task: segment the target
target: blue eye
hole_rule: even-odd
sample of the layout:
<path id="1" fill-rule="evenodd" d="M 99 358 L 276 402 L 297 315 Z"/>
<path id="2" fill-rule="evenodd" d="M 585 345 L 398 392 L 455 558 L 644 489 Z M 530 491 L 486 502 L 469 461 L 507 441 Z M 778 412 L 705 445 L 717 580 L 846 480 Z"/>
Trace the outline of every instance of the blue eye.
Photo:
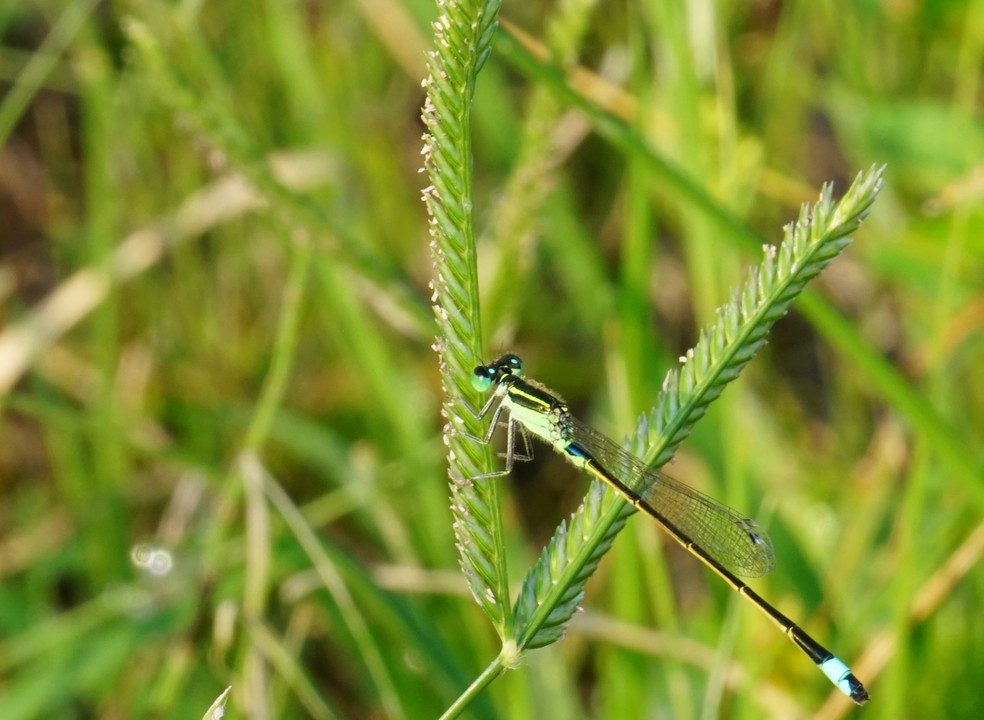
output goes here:
<path id="1" fill-rule="evenodd" d="M 511 374 L 518 375 L 522 374 L 523 366 L 523 362 L 517 355 L 509 353 L 502 356 L 492 364 L 497 368 L 499 368 L 504 372 Z"/>
<path id="2" fill-rule="evenodd" d="M 471 384 L 475 389 L 483 392 L 489 389 L 493 383 L 495 377 L 498 373 L 496 369 L 490 366 L 479 366 L 474 369 Z"/>

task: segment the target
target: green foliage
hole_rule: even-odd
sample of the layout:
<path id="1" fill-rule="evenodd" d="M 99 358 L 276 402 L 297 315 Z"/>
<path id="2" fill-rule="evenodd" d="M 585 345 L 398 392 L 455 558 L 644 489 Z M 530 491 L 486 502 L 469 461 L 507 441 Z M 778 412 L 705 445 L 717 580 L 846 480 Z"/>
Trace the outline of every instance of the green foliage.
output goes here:
<path id="1" fill-rule="evenodd" d="M 435 310 L 439 331 L 435 348 L 439 354 L 443 387 L 450 397 L 443 413 L 461 423 L 466 434 L 479 432 L 472 412 L 458 413 L 454 403 L 474 394 L 467 380 L 471 369 L 481 361 L 481 325 L 478 312 L 478 284 L 472 222 L 471 139 L 470 116 L 476 77 L 491 50 L 491 38 L 499 3 L 474 4 L 453 2 L 444 4 L 444 13 L 434 24 L 436 50 L 429 55 L 426 100 L 423 119 L 428 130 L 424 148 L 425 164 L 431 184 L 424 192 L 433 240 Z M 473 594 L 503 637 L 509 634 L 509 615 L 504 611 L 509 598 L 498 482 L 472 479 L 489 471 L 489 453 L 449 428 L 445 432 L 452 485 L 453 525 L 465 577 Z"/>
<path id="2" fill-rule="evenodd" d="M 836 207 L 831 200 L 832 185 L 826 184 L 815 207 L 804 204 L 797 220 L 786 225 L 785 239 L 778 249 L 767 245 L 763 263 L 753 270 L 742 288 L 730 303 L 718 309 L 716 322 L 701 333 L 695 347 L 687 351 L 682 370 L 670 372 L 664 381 L 660 404 L 639 428 L 640 455 L 657 467 L 667 462 L 693 426 L 704 414 L 708 405 L 720 395 L 726 385 L 738 377 L 744 367 L 765 343 L 767 334 L 777 320 L 784 316 L 809 281 L 818 275 L 851 241 L 850 235 L 867 215 L 880 187 L 883 170 L 873 168 L 866 174 L 860 174 Z"/>
<path id="3" fill-rule="evenodd" d="M 660 405 L 639 424 L 634 452 L 658 467 L 669 461 L 673 453 L 707 409 L 764 344 L 769 329 L 784 314 L 802 290 L 851 240 L 846 235 L 858 226 L 867 213 L 880 187 L 882 171 L 873 169 L 866 175 L 860 175 L 836 208 L 831 201 L 831 186 L 826 186 L 816 207 L 803 206 L 798 220 L 788 225 L 785 239 L 779 251 L 767 247 L 763 264 L 753 270 L 749 279 L 733 301 L 719 310 L 717 322 L 701 334 L 697 345 L 686 353 L 683 371 L 671 371 L 664 381 Z M 570 529 L 562 524 L 551 543 L 525 581 L 517 611 L 520 649 L 540 647 L 560 638 L 583 594 L 583 586 L 623 525 L 630 505 L 626 500 L 611 499 L 605 512 L 601 512 L 597 486 L 572 520 Z"/>
<path id="4" fill-rule="evenodd" d="M 577 415 L 657 464 L 674 454 L 673 475 L 755 517 L 775 541 L 777 569 L 754 587 L 851 663 L 873 693 L 866 717 L 977 717 L 984 695 L 973 671 L 984 664 L 982 541 L 984 426 L 980 151 L 984 4 L 666 3 L 441 4 L 430 2 L 58 2 L 0 2 L 0 478 L 0 718 L 201 718 L 224 701 L 225 718 L 423 718 L 458 712 L 473 718 L 840 717 L 850 708 L 784 637 L 611 493 L 588 483 L 546 448 L 507 478 L 466 479 L 502 467 L 494 452 L 440 426 L 481 433 L 471 368 L 507 350 L 523 355 L 530 374 L 564 395 Z M 794 234 L 764 263 L 760 250 L 827 179 L 848 216 L 866 195 L 839 200 L 856 169 L 886 162 L 886 184 L 855 242 L 797 297 L 789 315 L 761 334 L 842 238 Z M 809 227 L 855 229 L 821 201 Z"/>

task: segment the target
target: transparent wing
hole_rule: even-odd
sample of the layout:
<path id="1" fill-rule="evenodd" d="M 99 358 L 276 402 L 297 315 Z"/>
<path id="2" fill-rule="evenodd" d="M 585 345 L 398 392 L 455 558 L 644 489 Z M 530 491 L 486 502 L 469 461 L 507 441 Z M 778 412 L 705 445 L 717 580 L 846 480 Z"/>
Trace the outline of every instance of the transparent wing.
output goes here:
<path id="1" fill-rule="evenodd" d="M 775 564 L 774 548 L 766 532 L 753 520 L 657 470 L 651 468 L 599 432 L 569 416 L 565 420 L 565 435 L 582 446 L 610 473 L 641 499 L 643 505 L 649 506 L 657 520 L 664 518 L 725 568 L 737 575 L 747 577 L 759 577 L 771 571 Z"/>

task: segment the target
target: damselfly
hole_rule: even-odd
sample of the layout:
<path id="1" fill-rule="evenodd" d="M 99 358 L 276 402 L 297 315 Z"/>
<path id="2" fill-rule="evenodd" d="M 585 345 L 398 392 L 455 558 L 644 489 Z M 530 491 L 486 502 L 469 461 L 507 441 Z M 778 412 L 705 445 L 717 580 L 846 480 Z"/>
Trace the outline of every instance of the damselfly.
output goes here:
<path id="1" fill-rule="evenodd" d="M 759 577 L 769 572 L 775 564 L 774 550 L 768 536 L 755 521 L 648 466 L 604 435 L 576 419 L 563 401 L 541 384 L 521 378 L 523 365 L 518 355 L 506 354 L 490 364 L 475 367 L 472 383 L 479 391 L 493 390 L 492 396 L 478 414 L 479 419 L 492 412 L 488 433 L 478 442 L 489 443 L 504 411 L 508 411 L 506 460 L 505 469 L 488 475 L 504 475 L 511 471 L 514 460 L 529 457 L 528 432 L 550 445 L 573 464 L 610 485 L 640 510 L 652 517 L 679 543 L 767 616 L 821 669 L 834 685 L 858 704 L 868 702 L 868 693 L 847 665 L 754 591 L 737 576 Z M 524 443 L 525 455 L 516 454 L 517 429 Z"/>

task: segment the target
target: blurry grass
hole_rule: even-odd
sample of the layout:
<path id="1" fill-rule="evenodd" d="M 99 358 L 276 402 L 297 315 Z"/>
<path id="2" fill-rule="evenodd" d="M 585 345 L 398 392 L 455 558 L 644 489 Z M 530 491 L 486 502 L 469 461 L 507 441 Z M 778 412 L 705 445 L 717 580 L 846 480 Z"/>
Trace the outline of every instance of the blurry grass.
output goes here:
<path id="1" fill-rule="evenodd" d="M 0 718 L 199 717 L 231 685 L 227 717 L 436 717 L 497 651 L 496 637 L 455 571 L 429 301 L 430 260 L 419 188 L 422 55 L 436 11 L 431 2 L 297 4 L 276 2 L 101 5 L 74 34 L 60 35 L 58 22 L 91 6 L 37 0 L 0 9 L 0 127 L 10 127 L 0 158 L 0 266 L 15 285 L 1 297 L 0 374 Z M 757 516 L 776 540 L 779 569 L 756 587 L 849 661 L 873 693 L 867 717 L 975 717 L 984 701 L 981 544 L 984 389 L 976 381 L 984 347 L 981 78 L 984 2 L 924 5 L 819 3 L 601 6 L 590 13 L 580 54 L 581 71 L 569 77 L 502 32 L 478 83 L 475 114 L 476 225 L 480 232 L 516 212 L 480 249 L 487 347 L 521 351 L 530 369 L 603 430 L 626 428 L 652 401 L 666 371 L 797 205 L 833 177 L 839 195 L 856 169 L 886 161 L 887 186 L 862 232 L 683 447 L 672 473 Z M 566 641 L 533 656 L 470 707 L 473 717 L 838 717 L 850 710 L 785 640 L 638 518 L 603 562 Z M 521 578 L 552 528 L 582 494 L 583 480 L 541 451 L 536 466 L 504 483 L 511 571 Z M 535 39 L 555 11 L 545 4 L 506 5 L 505 17 Z M 516 164 L 532 107 L 548 119 L 537 153 Z M 163 575 L 133 559 L 139 542 L 168 551 L 173 565 Z M 536 195 L 500 193 L 537 159 Z M 309 526 L 268 498 L 279 486 Z"/>

